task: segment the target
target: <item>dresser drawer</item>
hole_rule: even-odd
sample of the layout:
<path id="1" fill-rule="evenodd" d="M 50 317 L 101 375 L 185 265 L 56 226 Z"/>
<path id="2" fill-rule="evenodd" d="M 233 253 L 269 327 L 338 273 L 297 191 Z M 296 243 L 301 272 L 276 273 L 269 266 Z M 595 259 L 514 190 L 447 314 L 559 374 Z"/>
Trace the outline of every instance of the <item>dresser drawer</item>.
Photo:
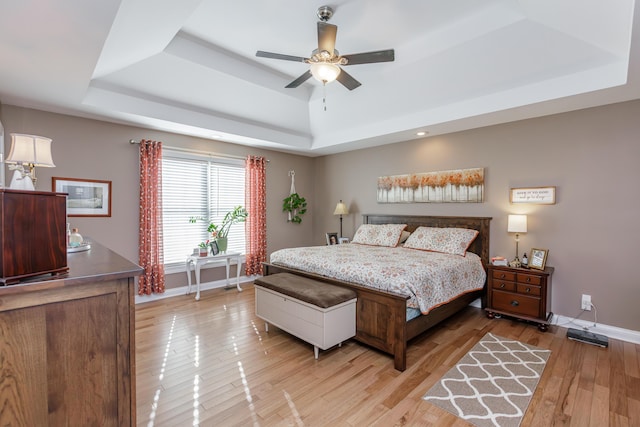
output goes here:
<path id="1" fill-rule="evenodd" d="M 492 297 L 491 305 L 494 309 L 512 313 L 515 314 L 533 317 L 540 317 L 540 298 L 532 297 L 524 295 L 496 290 L 493 292 Z"/>
<path id="2" fill-rule="evenodd" d="M 541 294 L 541 286 L 532 285 L 524 284 L 518 282 L 516 286 L 516 291 L 521 294 L 527 295 L 540 296 Z"/>
<path id="3" fill-rule="evenodd" d="M 519 283 L 540 285 L 542 280 L 540 276 L 536 275 L 527 274 L 521 273 L 517 273 L 516 276 L 516 281 Z"/>
<path id="4" fill-rule="evenodd" d="M 502 280 L 503 279 L 493 279 L 492 282 L 492 288 L 500 290 L 509 291 L 516 291 L 516 286 L 515 282 Z"/>
<path id="5" fill-rule="evenodd" d="M 501 270 L 493 270 L 492 272 L 492 276 L 494 280 L 496 279 L 500 280 L 515 281 L 516 279 L 516 274 L 513 272 Z"/>

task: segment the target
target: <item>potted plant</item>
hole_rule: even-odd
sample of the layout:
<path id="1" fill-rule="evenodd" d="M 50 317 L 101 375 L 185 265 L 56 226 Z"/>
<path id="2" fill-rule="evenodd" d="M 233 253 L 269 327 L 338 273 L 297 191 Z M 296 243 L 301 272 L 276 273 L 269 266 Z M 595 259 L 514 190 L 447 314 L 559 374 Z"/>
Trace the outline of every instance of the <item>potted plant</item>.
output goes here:
<path id="1" fill-rule="evenodd" d="M 202 257 L 206 257 L 208 254 L 208 245 L 209 241 L 205 241 L 207 242 L 201 242 L 199 245 L 199 256 Z"/>
<path id="2" fill-rule="evenodd" d="M 292 193 L 287 197 L 283 200 L 283 211 L 288 213 L 288 221 L 295 223 L 301 223 L 302 221 L 301 215 L 306 214 L 307 203 L 304 197 L 302 197 L 296 193 Z"/>
<path id="3" fill-rule="evenodd" d="M 216 240 L 217 245 L 220 252 L 226 252 L 228 240 L 228 234 L 231 226 L 237 223 L 245 222 L 248 215 L 248 213 L 244 207 L 240 206 L 236 206 L 233 210 L 226 213 L 222 221 L 219 225 L 209 220 L 207 231 L 211 233 L 211 237 Z M 195 222 L 200 219 L 201 221 L 205 218 L 197 217 L 191 217 L 190 222 Z"/>

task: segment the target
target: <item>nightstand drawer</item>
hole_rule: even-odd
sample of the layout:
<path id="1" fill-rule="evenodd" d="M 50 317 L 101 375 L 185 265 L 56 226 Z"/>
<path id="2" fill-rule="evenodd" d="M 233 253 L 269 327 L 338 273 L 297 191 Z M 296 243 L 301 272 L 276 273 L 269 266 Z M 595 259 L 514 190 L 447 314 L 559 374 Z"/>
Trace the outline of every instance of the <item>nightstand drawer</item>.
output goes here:
<path id="1" fill-rule="evenodd" d="M 516 279 L 516 275 L 514 272 L 499 270 L 493 270 L 492 275 L 493 278 L 499 280 L 515 281 Z"/>
<path id="2" fill-rule="evenodd" d="M 541 277 L 537 275 L 525 274 L 521 273 L 517 273 L 516 276 L 516 281 L 520 283 L 527 284 L 531 284 L 540 285 L 541 283 Z"/>
<path id="3" fill-rule="evenodd" d="M 494 279 L 492 282 L 492 287 L 495 289 L 507 291 L 514 291 L 516 290 L 516 286 L 515 282 L 507 281 L 498 279 Z"/>
<path id="4" fill-rule="evenodd" d="M 517 283 L 517 287 L 516 289 L 518 293 L 527 295 L 540 296 L 541 294 L 541 288 L 540 286 Z"/>
<path id="5" fill-rule="evenodd" d="M 539 317 L 540 307 L 540 299 L 519 294 L 504 292 L 497 290 L 493 292 L 492 299 L 492 306 L 494 309 L 521 315 L 524 315 L 532 317 Z"/>

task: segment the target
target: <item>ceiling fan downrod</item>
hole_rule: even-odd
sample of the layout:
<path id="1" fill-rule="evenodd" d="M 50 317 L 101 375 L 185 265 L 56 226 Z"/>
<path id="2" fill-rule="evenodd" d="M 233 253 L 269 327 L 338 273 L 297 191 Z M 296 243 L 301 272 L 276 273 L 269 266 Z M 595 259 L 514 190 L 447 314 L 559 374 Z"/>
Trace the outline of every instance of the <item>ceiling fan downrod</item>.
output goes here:
<path id="1" fill-rule="evenodd" d="M 329 21 L 329 20 L 333 15 L 334 11 L 333 10 L 330 6 L 322 6 L 318 8 L 317 13 L 318 18 L 322 21 L 325 22 Z"/>

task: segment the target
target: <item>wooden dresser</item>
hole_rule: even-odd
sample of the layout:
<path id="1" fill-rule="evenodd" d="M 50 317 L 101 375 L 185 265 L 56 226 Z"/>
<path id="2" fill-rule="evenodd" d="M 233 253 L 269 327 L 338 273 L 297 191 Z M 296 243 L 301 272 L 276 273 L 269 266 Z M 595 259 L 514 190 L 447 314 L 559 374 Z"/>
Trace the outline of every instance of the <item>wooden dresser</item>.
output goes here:
<path id="1" fill-rule="evenodd" d="M 489 318 L 494 318 L 496 314 L 505 315 L 537 323 L 540 331 L 547 331 L 553 313 L 549 311 L 551 307 L 551 279 L 553 272 L 553 267 L 547 267 L 543 270 L 506 267 L 489 265 L 488 270 L 487 305 L 485 309 Z"/>
<path id="2" fill-rule="evenodd" d="M 68 254 L 69 272 L 58 276 L 45 275 L 31 278 L 18 284 L 0 287 L 0 400 L 2 407 L 0 414 L 0 425 L 49 426 L 135 426 L 134 297 L 134 277 L 142 272 L 142 268 L 93 241 L 89 251 Z"/>

